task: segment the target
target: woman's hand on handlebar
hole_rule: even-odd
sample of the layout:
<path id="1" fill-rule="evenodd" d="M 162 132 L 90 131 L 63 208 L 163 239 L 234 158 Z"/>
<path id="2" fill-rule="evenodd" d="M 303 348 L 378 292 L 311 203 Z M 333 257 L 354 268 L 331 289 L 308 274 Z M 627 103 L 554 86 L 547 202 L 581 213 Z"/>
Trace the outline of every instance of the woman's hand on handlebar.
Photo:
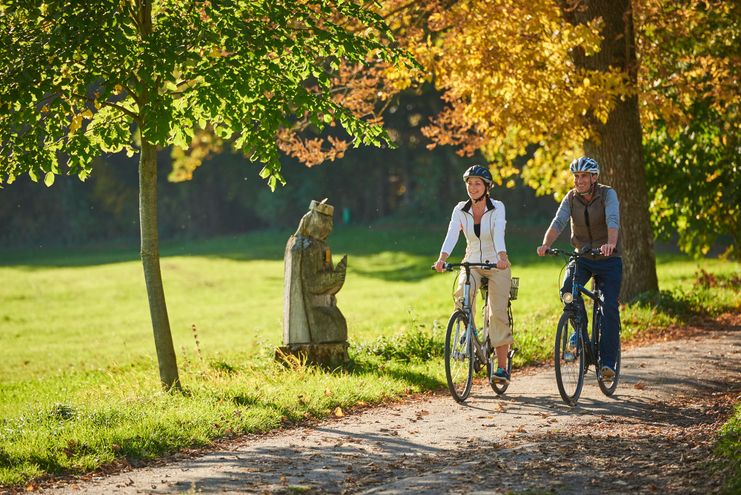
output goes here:
<path id="1" fill-rule="evenodd" d="M 544 256 L 547 254 L 550 247 L 551 246 L 544 245 L 542 245 L 537 248 L 537 252 L 538 256 Z"/>
<path id="2" fill-rule="evenodd" d="M 443 272 L 445 268 L 445 261 L 443 260 L 438 259 L 433 266 L 434 269 L 438 272 Z"/>

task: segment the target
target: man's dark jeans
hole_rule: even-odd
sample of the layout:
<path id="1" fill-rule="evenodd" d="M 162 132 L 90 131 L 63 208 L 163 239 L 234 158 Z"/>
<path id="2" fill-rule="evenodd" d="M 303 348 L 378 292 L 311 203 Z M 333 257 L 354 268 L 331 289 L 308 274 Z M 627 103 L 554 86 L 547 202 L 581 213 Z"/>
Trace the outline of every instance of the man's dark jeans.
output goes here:
<path id="1" fill-rule="evenodd" d="M 581 285 L 585 285 L 592 276 L 596 277 L 600 285 L 604 298 L 602 325 L 602 333 L 600 343 L 601 364 L 614 368 L 619 344 L 619 337 L 620 321 L 618 300 L 622 279 L 622 261 L 620 257 L 611 257 L 606 259 L 594 260 L 580 258 L 576 259 L 576 282 Z M 567 267 L 561 293 L 572 292 L 572 272 L 574 268 L 573 262 Z M 583 303 L 579 297 L 579 302 L 583 309 Z"/>

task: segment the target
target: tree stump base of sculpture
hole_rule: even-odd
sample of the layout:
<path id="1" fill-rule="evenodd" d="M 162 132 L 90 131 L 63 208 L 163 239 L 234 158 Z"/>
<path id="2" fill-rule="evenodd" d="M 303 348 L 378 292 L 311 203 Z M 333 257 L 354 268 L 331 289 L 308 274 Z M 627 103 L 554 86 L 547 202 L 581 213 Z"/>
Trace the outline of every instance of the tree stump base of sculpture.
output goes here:
<path id="1" fill-rule="evenodd" d="M 347 342 L 340 342 L 338 343 L 300 344 L 295 344 L 277 347 L 275 354 L 275 359 L 280 362 L 288 366 L 300 363 L 319 366 L 332 369 L 345 366 L 349 361 L 349 356 L 347 350 L 349 346 Z"/>

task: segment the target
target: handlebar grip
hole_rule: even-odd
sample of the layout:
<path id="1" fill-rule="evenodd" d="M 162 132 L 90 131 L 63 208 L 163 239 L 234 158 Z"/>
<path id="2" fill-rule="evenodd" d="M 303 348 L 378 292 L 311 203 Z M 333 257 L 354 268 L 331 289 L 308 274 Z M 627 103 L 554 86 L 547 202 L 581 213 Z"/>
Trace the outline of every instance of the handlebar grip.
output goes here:
<path id="1" fill-rule="evenodd" d="M 448 263 L 444 261 L 443 266 L 443 271 L 452 271 L 452 269 Z M 434 263 L 430 268 L 433 270 L 436 270 L 435 265 Z"/>

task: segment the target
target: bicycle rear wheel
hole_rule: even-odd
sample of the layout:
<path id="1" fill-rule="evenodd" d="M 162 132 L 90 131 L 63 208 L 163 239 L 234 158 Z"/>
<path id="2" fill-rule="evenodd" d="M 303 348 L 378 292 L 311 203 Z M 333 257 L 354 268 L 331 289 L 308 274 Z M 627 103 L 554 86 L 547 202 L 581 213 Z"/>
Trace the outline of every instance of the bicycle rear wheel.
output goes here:
<path id="1" fill-rule="evenodd" d="M 493 382 L 492 377 L 496 371 L 498 366 L 498 362 L 495 349 L 491 349 L 491 353 L 488 357 L 487 366 L 487 374 L 490 385 L 497 395 L 501 395 L 505 393 L 510 383 Z M 512 373 L 512 359 L 516 350 L 513 343 L 511 344 L 508 349 L 505 369 L 511 381 Z M 510 327 L 514 334 L 514 325 L 512 312 L 511 299 L 509 300 L 507 310 L 508 320 Z"/>
<path id="2" fill-rule="evenodd" d="M 505 393 L 509 385 L 509 383 L 496 382 L 492 380 L 492 376 L 497 371 L 498 363 L 496 353 L 493 349 L 488 358 L 487 365 L 487 374 L 490 385 L 497 395 L 501 395 Z M 512 350 L 509 350 L 507 356 L 506 369 L 507 373 L 511 378 L 512 362 Z"/>
<path id="3" fill-rule="evenodd" d="M 557 328 L 554 353 L 554 360 L 556 380 L 559 392 L 564 402 L 572 406 L 576 405 L 583 386 L 585 369 L 584 356 L 584 343 L 582 339 L 582 332 L 578 331 L 568 313 L 562 315 Z M 577 344 L 576 349 L 569 348 L 569 338 L 574 331 L 577 335 Z"/>
<path id="4" fill-rule="evenodd" d="M 621 357 L 621 351 L 620 342 L 618 339 L 618 344 L 615 365 L 615 374 L 612 379 L 607 381 L 603 379 L 601 371 L 598 368 L 597 372 L 598 384 L 600 389 L 604 395 L 608 396 L 612 396 L 616 389 L 617 388 L 620 375 Z"/>
<path id="5" fill-rule="evenodd" d="M 470 393 L 472 386 L 473 372 L 472 345 L 467 333 L 468 319 L 466 314 L 458 309 L 451 316 L 447 327 L 444 352 L 445 368 L 448 388 L 454 399 L 459 403 L 465 401 Z"/>

